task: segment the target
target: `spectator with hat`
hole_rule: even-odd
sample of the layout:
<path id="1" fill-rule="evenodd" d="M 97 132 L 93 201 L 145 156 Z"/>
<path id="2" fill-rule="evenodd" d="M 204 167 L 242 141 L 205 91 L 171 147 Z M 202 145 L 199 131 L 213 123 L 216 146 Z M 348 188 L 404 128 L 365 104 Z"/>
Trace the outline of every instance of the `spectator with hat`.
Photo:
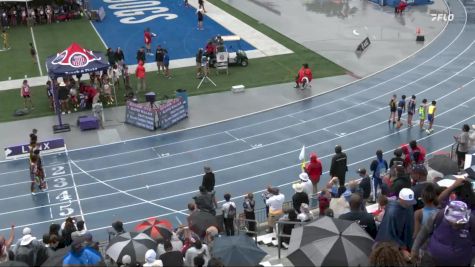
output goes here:
<path id="1" fill-rule="evenodd" d="M 312 181 L 310 180 L 309 176 L 306 172 L 302 172 L 299 176 L 300 182 L 303 186 L 303 192 L 304 192 L 308 195 L 309 199 L 311 199 L 313 195 L 317 193 L 318 192 L 314 192 L 314 188 L 315 188 Z"/>
<path id="2" fill-rule="evenodd" d="M 316 153 L 312 152 L 310 155 L 310 161 L 305 167 L 305 171 L 308 175 L 312 183 L 313 187 L 313 194 L 316 194 L 318 191 L 318 183 L 322 174 L 322 164 L 320 160 L 318 158 Z M 307 192 L 310 196 L 311 194 Z"/>
<path id="3" fill-rule="evenodd" d="M 23 262 L 29 266 L 40 266 L 47 258 L 47 250 L 42 244 L 42 243 L 32 236 L 30 228 L 27 227 L 22 230 L 23 236 L 17 242 L 13 251 L 15 256 L 14 260 L 17 261 Z"/>
<path id="4" fill-rule="evenodd" d="M 306 203 L 308 206 L 309 202 L 309 196 L 303 191 L 304 189 L 304 185 L 301 183 L 294 183 L 292 186 L 292 187 L 295 191 L 294 195 L 292 197 L 292 201 L 294 210 L 298 213 L 300 212 L 300 208 L 302 203 Z"/>
<path id="5" fill-rule="evenodd" d="M 465 202 L 459 201 L 452 201 L 444 210 L 440 210 L 435 216 L 431 217 L 428 221 L 422 228 L 415 239 L 411 254 L 414 262 L 419 261 L 419 251 L 422 245 L 427 241 L 427 249 L 422 257 L 421 262 L 421 266 L 471 266 L 472 257 L 475 255 L 475 233 L 473 232 L 475 228 L 475 218 L 471 216 L 471 211 Z"/>
<path id="6" fill-rule="evenodd" d="M 157 254 L 156 253 L 153 249 L 149 249 L 145 254 L 145 264 L 143 264 L 143 267 L 162 267 L 163 265 L 162 260 L 156 258 Z"/>
<path id="7" fill-rule="evenodd" d="M 404 188 L 400 190 L 398 200 L 389 202 L 385 210 L 385 214 L 379 228 L 379 230 L 375 238 L 376 242 L 393 241 L 397 243 L 406 260 L 410 260 L 410 253 L 413 241 L 412 236 L 414 228 L 414 214 L 413 207 L 416 203 L 416 200 L 414 196 L 414 192 L 409 188 Z"/>

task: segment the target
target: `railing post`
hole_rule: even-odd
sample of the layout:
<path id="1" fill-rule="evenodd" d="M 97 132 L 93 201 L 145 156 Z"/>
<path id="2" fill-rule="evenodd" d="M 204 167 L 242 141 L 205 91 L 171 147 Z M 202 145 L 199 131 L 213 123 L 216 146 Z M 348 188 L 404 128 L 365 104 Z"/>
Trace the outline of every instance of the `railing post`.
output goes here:
<path id="1" fill-rule="evenodd" d="M 277 243 L 278 247 L 278 259 L 281 259 L 281 243 L 280 238 L 281 240 L 280 233 L 280 223 L 278 220 L 276 223 L 276 234 L 278 245 Z"/>

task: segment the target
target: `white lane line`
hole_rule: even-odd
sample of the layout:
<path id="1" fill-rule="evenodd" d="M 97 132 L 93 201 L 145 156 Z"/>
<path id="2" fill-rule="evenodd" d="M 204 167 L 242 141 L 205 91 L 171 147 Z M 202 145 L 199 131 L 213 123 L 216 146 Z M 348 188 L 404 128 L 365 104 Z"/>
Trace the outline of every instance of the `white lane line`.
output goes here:
<path id="1" fill-rule="evenodd" d="M 300 164 L 292 164 L 294 165 L 287 166 L 279 169 L 264 173 L 240 179 L 225 183 L 216 186 L 214 187 L 219 187 L 253 179 L 267 175 L 273 174 L 286 169 L 292 168 L 296 166 L 300 166 Z M 362 143 L 358 145 L 345 149 L 345 151 L 350 151 L 363 146 L 367 145 L 376 141 L 382 140 L 392 135 L 397 135 L 399 132 L 396 132 L 391 134 L 380 137 L 367 142 Z M 136 206 L 144 204 L 145 203 L 133 203 L 135 204 L 126 205 L 105 210 L 92 212 L 87 213 L 86 215 L 90 215 L 95 214 L 102 213 L 107 211 L 120 209 L 122 208 Z M 190 191 L 169 196 L 155 199 L 150 201 L 159 201 L 174 198 L 185 195 L 196 193 L 196 189 L 192 191 Z M 465 118 L 459 122 L 452 125 L 457 125 L 458 123 L 463 122 L 475 117 L 473 114 L 472 116 Z M 439 116 L 446 114 L 450 111 L 458 107 L 457 105 L 451 109 L 443 113 L 440 113 Z M 333 154 L 329 154 L 319 158 L 321 159 L 333 156 Z M 430 137 L 429 135 L 417 140 L 424 140 Z M 467 103 L 475 99 L 473 96 L 472 98 L 463 103 Z M 448 129 L 443 129 L 435 133 L 445 132 Z M 92 200 L 99 196 L 94 196 L 96 197 L 91 197 Z M 400 131 L 407 131 L 409 129 L 405 128 L 406 129 Z M 388 153 L 392 151 L 388 151 L 384 153 Z M 350 166 L 354 164 L 350 164 Z"/>
<path id="2" fill-rule="evenodd" d="M 138 177 L 162 171 L 180 167 L 189 166 L 190 163 L 180 165 L 141 173 L 120 177 L 105 180 L 102 182 L 107 182 L 121 180 L 133 177 Z M 387 122 L 385 120 L 379 123 L 374 124 L 365 128 L 348 133 L 343 136 L 341 135 L 337 135 L 338 137 L 326 140 L 309 146 L 311 147 L 337 140 L 340 138 L 355 134 L 378 126 Z M 294 150 L 276 155 L 270 157 L 264 158 L 258 160 L 237 165 L 219 170 L 215 170 L 215 172 L 218 172 L 248 165 L 267 160 L 287 154 L 294 153 L 300 150 Z M 159 183 L 155 185 L 149 185 L 149 187 L 172 183 L 190 179 L 200 176 L 198 175 L 194 176 L 191 176 L 178 179 L 170 180 L 166 182 Z M 204 162 L 215 159 L 240 153 L 243 151 L 239 151 L 233 153 L 203 160 L 195 162 L 193 164 L 197 163 Z M 451 90 L 449 93 L 437 99 L 439 101 L 459 91 L 457 90 Z M 80 187 L 98 184 L 99 182 L 92 182 L 79 185 L 76 187 Z M 106 194 L 93 197 L 83 198 L 83 200 L 87 200 L 92 198 L 106 196 L 110 194 Z M 145 187 L 137 187 L 139 188 L 129 189 L 125 191 L 128 192 L 142 189 Z M 311 132 L 296 136 L 299 137 L 304 136 L 310 134 L 314 134 Z M 363 115 L 351 119 L 354 120 L 366 116 L 364 113 Z M 463 85 L 466 86 L 470 84 L 475 81 L 475 79 Z M 452 110 L 453 108 L 439 114 L 439 116 L 448 112 Z M 346 122 L 341 122 L 327 128 L 330 128 Z M 271 145 L 277 143 L 282 142 L 280 141 L 269 144 L 263 146 Z M 458 107 L 466 103 L 465 102 L 454 107 Z M 50 190 L 50 192 L 54 191 L 58 191 L 62 189 L 58 189 L 54 190 Z M 397 132 L 386 136 L 388 136 L 399 133 Z M 28 196 L 28 194 L 17 196 Z M 243 150 L 245 151 L 249 151 L 253 149 Z M 10 197 L 7 199 L 16 198 L 14 197 Z M 286 140 L 290 140 L 293 138 L 289 138 Z M 370 113 L 377 112 L 374 111 Z"/>
<path id="3" fill-rule="evenodd" d="M 299 164 L 301 163 L 289 166 L 280 169 L 265 173 L 230 182 L 216 186 L 219 187 L 234 183 L 239 182 L 274 173 L 291 168 L 301 165 Z M 441 133 L 447 131 L 447 129 L 442 129 L 442 130 L 418 139 L 418 143 L 422 140 L 428 139 L 430 137 Z M 157 201 L 171 198 L 183 195 L 189 194 L 196 193 L 196 191 L 192 191 L 188 192 L 179 194 L 169 197 L 153 200 L 151 201 Z M 165 216 L 178 213 L 185 214 L 186 209 L 182 209 L 184 210 L 169 212 L 171 213 L 161 214 L 154 217 Z M 33 223 L 31 224 L 19 226 L 17 227 L 24 227 L 29 225 L 33 225 L 52 222 L 55 221 L 62 220 L 61 218 L 56 220 L 51 220 Z M 475 114 L 451 125 L 449 128 L 458 125 L 462 122 L 466 121 L 475 117 Z M 348 165 L 351 166 L 365 162 L 373 158 L 374 157 L 369 157 L 350 164 Z M 452 143 L 449 145 L 427 154 L 429 155 L 433 153 L 451 146 Z M 128 224 L 138 222 L 145 219 L 138 219 L 140 220 L 129 221 L 124 224 Z M 107 228 L 110 226 L 92 229 L 88 231 L 95 231 Z M 277 186 L 280 187 L 292 184 L 295 181 L 291 181 L 291 182 L 279 185 Z M 475 99 L 473 96 L 471 99 L 464 102 L 461 104 L 465 104 Z M 363 144 L 356 146 L 361 147 L 376 140 L 374 140 Z M 387 150 L 382 154 L 387 154 L 392 153 L 392 150 Z M 100 212 L 91 212 L 83 215 L 90 215 L 95 214 Z M 355 147 L 350 148 L 344 150 L 346 151 L 354 149 Z M 122 206 L 122 208 L 133 206 L 136 205 L 129 205 L 127 206 Z M 103 212 L 116 209 L 118 208 L 114 208 L 103 211 Z M 6 228 L 4 229 L 0 229 L 0 231 L 4 231 L 10 228 Z M 443 114 L 450 112 L 446 111 L 447 112 L 440 113 L 439 116 Z M 256 193 L 263 192 L 263 190 L 255 192 Z M 383 138 L 394 134 L 395 133 L 388 135 L 383 137 Z M 456 106 L 449 110 L 454 109 L 459 106 Z M 327 171 L 321 175 L 329 173 Z M 234 199 L 239 198 L 244 196 L 233 198 Z M 323 157 L 331 156 L 332 155 L 327 155 Z M 222 201 L 217 202 L 221 203 Z"/>
<path id="4" fill-rule="evenodd" d="M 93 21 L 89 21 L 91 26 L 97 35 L 98 37 L 101 41 L 104 46 L 105 49 L 109 48 L 108 47 L 106 43 L 101 36 L 92 22 Z"/>
<path id="5" fill-rule="evenodd" d="M 346 96 L 342 98 L 327 102 L 317 106 L 292 113 L 290 114 L 297 114 L 320 107 L 332 104 L 343 99 L 346 99 L 352 96 L 371 90 L 371 89 L 395 79 L 423 65 L 433 59 L 453 45 L 463 32 L 466 26 L 466 20 L 462 28 L 455 38 L 445 47 L 437 53 L 425 61 L 418 65 L 389 79 L 362 90 Z M 211 125 L 251 115 L 275 109 L 312 98 L 311 97 L 286 104 L 261 111 L 248 114 L 204 125 L 187 129 L 188 130 L 209 125 Z M 105 155 L 105 156 L 95 157 L 87 158 L 89 159 L 76 160 L 76 162 L 98 159 L 99 158 L 112 157 L 144 150 L 149 149 L 148 147 L 143 149 L 135 150 L 131 150 L 119 153 Z M 271 119 L 262 121 L 260 122 L 239 127 L 228 130 L 228 132 L 255 126 L 264 123 L 272 121 L 288 116 L 289 115 L 285 115 Z M 178 130 L 167 133 L 154 135 L 154 136 L 141 137 L 127 140 L 127 142 L 157 137 L 163 135 L 170 134 L 183 131 L 184 130 Z M 182 140 L 174 143 L 173 144 L 190 141 L 195 139 L 204 138 L 223 133 L 220 132 L 189 139 Z M 104 145 L 98 145 L 82 148 L 74 149 L 70 151 L 77 151 L 85 149 L 106 146 Z M 366 79 L 379 73 L 395 65 L 395 64 L 368 76 L 363 79 Z M 355 81 L 339 87 L 340 88 L 351 85 L 357 81 Z M 426 47 L 419 49 L 421 50 L 428 47 L 441 33 L 440 33 Z M 405 59 L 407 59 L 415 55 L 415 53 Z M 126 143 L 122 141 L 116 143 Z M 444 28 L 447 27 L 447 23 Z M 464 53 L 465 50 L 461 52 Z M 426 75 L 422 77 L 428 76 Z"/>
<path id="6" fill-rule="evenodd" d="M 5 187 L 17 185 L 22 184 L 27 184 L 25 183 L 31 184 L 31 181 L 22 181 L 18 182 L 7 184 L 0 185 L 0 188 Z M 46 181 L 57 178 L 64 177 L 66 177 L 72 174 L 69 173 L 64 175 L 58 176 L 54 176 L 46 178 L 45 179 Z"/>
<path id="7" fill-rule="evenodd" d="M 433 124 L 434 127 L 442 128 L 444 129 L 448 129 L 452 130 L 459 131 L 461 132 L 462 130 L 461 128 L 449 127 L 441 125 Z M 461 107 L 463 107 L 462 105 Z"/>
<path id="8" fill-rule="evenodd" d="M 50 192 L 47 192 L 48 204 L 49 204 L 50 218 L 53 219 L 53 216 L 51 204 L 49 193 Z"/>
<path id="9" fill-rule="evenodd" d="M 0 176 L 4 175 L 8 175 L 14 173 L 23 172 L 27 172 L 30 170 L 28 169 L 21 169 L 19 170 L 9 171 L 5 172 L 1 172 L 0 175 Z M 64 165 L 66 162 L 62 163 L 54 164 L 45 165 L 44 167 L 52 167 L 62 165 Z M 19 160 L 26 160 L 24 159 L 16 159 Z M 15 160 L 10 160 L 13 161 L 17 161 Z M 5 163 L 7 162 L 6 160 Z"/>
<path id="10" fill-rule="evenodd" d="M 148 158 L 148 159 L 131 162 L 109 166 L 107 167 L 92 169 L 88 170 L 88 172 L 94 172 L 111 169 L 113 168 L 133 165 L 156 160 L 157 159 L 152 158 Z M 473 65 L 475 61 L 472 61 L 471 63 L 447 78 L 434 85 L 431 86 L 415 94 L 419 95 L 432 89 L 460 74 Z M 282 139 L 276 142 L 271 143 L 260 146 L 259 148 L 268 146 L 299 138 L 300 137 L 322 131 L 322 129 L 318 129 L 301 135 L 297 135 L 290 138 Z M 350 121 L 354 121 L 355 119 L 370 115 L 374 113 L 381 112 L 378 110 L 374 110 L 364 114 L 335 124 L 326 128 L 330 128 L 339 125 L 344 124 Z M 243 150 L 211 158 L 204 160 L 193 162 L 197 163 L 209 160 L 221 158 L 249 151 L 256 148 L 252 148 L 247 150 Z M 296 126 L 303 123 L 298 123 L 293 125 L 270 131 L 268 133 L 274 132 Z M 240 138 L 244 140 L 261 135 L 263 134 L 258 134 L 250 137 Z M 165 168 L 155 171 L 167 170 L 171 168 L 175 168 L 179 166 L 175 166 L 173 167 Z M 453 90 L 448 94 L 446 96 L 459 91 L 457 90 Z M 474 81 L 472 79 L 470 82 L 464 85 L 465 86 Z M 306 122 L 310 122 L 316 119 L 311 119 Z M 195 149 L 196 151 L 200 149 Z M 475 41 L 471 43 L 475 43 Z"/>
<path id="11" fill-rule="evenodd" d="M 68 164 L 71 174 L 71 178 L 73 182 L 73 186 L 75 191 L 76 196 L 80 214 L 82 221 L 85 221 L 84 216 L 84 215 L 81 203 L 81 199 L 79 196 L 76 184 L 73 170 L 71 164 L 71 160 L 70 160 L 67 148 L 67 146 L 65 146 L 65 150 L 66 156 L 68 159 Z M 69 199 L 69 203 L 72 203 L 71 199 L 70 201 Z"/>
<path id="12" fill-rule="evenodd" d="M 111 154 L 102 156 L 94 157 L 89 157 L 86 159 L 81 159 L 75 160 L 76 163 L 80 162 L 93 160 L 111 157 L 111 155 L 116 156 L 124 155 L 137 152 L 141 152 L 150 149 L 150 147 L 146 147 L 148 148 L 143 148 L 139 149 L 126 151 L 119 153 Z M 218 132 L 213 134 L 192 138 L 186 139 L 156 146 L 152 147 L 155 148 L 162 148 L 164 147 L 182 143 L 196 141 L 196 140 L 218 135 L 223 134 L 225 133 L 223 132 Z"/>
<path id="13" fill-rule="evenodd" d="M 145 220 L 150 217 L 145 218 L 143 218 L 135 220 L 130 220 L 126 222 L 124 222 L 125 225 L 132 224 Z M 437 152 L 445 149 L 449 147 L 451 147 L 452 144 L 445 146 L 438 149 L 432 152 L 427 154 L 427 155 L 431 155 Z M 102 230 L 109 228 L 111 227 L 109 226 L 105 226 L 103 227 L 99 227 L 92 229 L 88 230 L 91 232 Z M 352 166 L 353 165 L 362 163 L 366 161 L 374 158 L 375 157 L 370 157 L 348 165 Z M 162 217 L 171 215 L 175 214 L 172 211 L 168 213 L 155 215 L 151 217 Z M 278 187 L 282 187 L 287 186 L 295 182 L 294 179 L 293 181 L 286 183 L 278 185 L 276 186 Z M 232 198 L 232 200 L 234 200 L 241 199 L 245 197 L 245 195 L 240 195 L 242 196 L 237 196 Z M 257 194 L 264 192 L 266 189 L 262 190 L 256 191 L 252 194 L 258 195 Z M 388 152 L 384 152 L 384 154 L 392 153 L 392 151 L 386 151 Z M 188 210 L 186 209 L 184 209 L 179 211 L 183 212 L 185 212 Z M 6 229 L 0 229 L 0 231 L 8 230 L 8 228 L 4 228 Z M 218 203 L 222 203 L 224 201 L 220 200 L 222 201 L 218 201 Z M 301 165 L 299 164 L 296 165 L 291 167 L 299 166 Z M 323 173 L 327 175 L 328 172 Z"/>
<path id="14" fill-rule="evenodd" d="M 143 203 L 145 203 L 161 208 L 171 211 L 175 213 L 181 213 L 185 215 L 189 215 L 188 214 L 160 205 L 136 196 L 129 193 L 125 191 L 119 189 L 102 181 L 85 171 L 77 165 L 74 161 L 70 160 L 71 164 L 72 164 L 82 172 L 91 178 L 104 185 L 118 192 L 141 201 Z M 83 214 L 86 215 L 88 214 Z"/>
<path id="15" fill-rule="evenodd" d="M 323 128 L 322 130 L 336 136 L 341 137 L 343 136 L 340 134 L 335 133 L 331 131 L 326 128 Z"/>
<path id="16" fill-rule="evenodd" d="M 327 113 L 324 115 L 310 119 L 304 122 L 300 122 L 276 129 L 249 136 L 243 137 L 239 139 L 244 140 L 271 133 L 279 131 L 307 123 L 345 111 L 359 105 L 355 105 L 333 112 Z M 449 61 L 435 70 L 430 72 L 423 76 L 415 80 L 400 87 L 396 90 L 406 87 L 434 73 L 438 70 L 449 64 L 455 60 L 467 51 L 475 42 L 473 40 L 470 45 L 462 51 L 462 53 L 453 58 Z M 419 95 L 430 90 L 439 85 L 451 79 L 473 65 L 475 61 L 472 62 L 454 74 L 445 79 L 440 82 L 421 91 L 414 95 Z M 131 162 L 124 164 L 113 165 L 107 167 L 88 170 L 90 172 L 109 169 L 121 166 L 125 166 L 132 165 L 155 160 L 157 160 L 153 158 Z M 392 94 L 396 91 L 392 91 L 384 94 L 379 94 L 378 96 L 360 103 L 366 103 L 379 98 L 383 97 L 383 96 Z M 373 112 L 365 114 L 368 115 L 378 112 L 385 107 L 383 107 L 376 109 Z M 352 121 L 353 120 L 347 120 L 344 122 Z M 199 150 L 198 148 L 193 151 Z M 290 116 L 289 114 L 284 116 Z"/>
<path id="17" fill-rule="evenodd" d="M 438 52 L 440 53 L 444 50 L 451 46 L 454 41 L 459 37 L 466 25 L 467 21 L 467 16 L 466 17 L 463 28 L 462 29 L 454 40 L 447 46 L 442 50 Z M 413 54 L 407 57 L 406 59 L 415 55 L 418 51 L 422 50 L 423 48 L 420 49 Z M 142 219 L 132 222 L 132 221 L 125 223 L 128 224 L 144 220 Z M 461 2 L 460 0 L 458 1 L 461 3 L 466 15 L 467 15 L 467 13 L 465 8 Z M 34 225 L 43 223 L 45 222 L 39 222 L 41 223 L 36 223 L 28 224 L 30 225 Z M 393 65 L 386 68 L 387 69 L 401 62 L 405 59 L 404 59 L 399 62 Z M 45 221 L 48 222 L 58 221 L 59 219 L 57 220 L 55 220 Z M 109 227 L 110 226 L 108 226 L 100 228 L 100 229 L 104 229 Z M 8 230 L 8 228 L 4 229 L 0 229 L 0 231 Z M 433 41 L 442 33 L 441 31 Z M 380 71 L 373 74 L 374 75 L 384 70 L 386 69 L 384 69 Z M 17 227 L 24 227 L 28 225 L 26 225 L 22 225 L 20 226 Z M 447 27 L 448 23 L 447 22 L 444 28 Z M 142 138 L 137 138 L 140 139 L 146 138 L 148 137 L 144 137 Z M 445 4 L 447 5 L 448 4 L 444 1 Z M 452 145 L 450 145 L 446 147 L 450 147 Z M 185 209 L 181 211 L 186 211 L 186 209 Z M 301 101 L 305 100 L 304 98 L 303 100 L 299 100 Z M 246 116 L 250 115 L 249 113 L 248 115 L 244 115 Z M 99 228 L 95 229 L 98 230 L 99 230 Z M 433 56 L 435 57 L 437 54 Z M 245 116 L 241 116 L 239 117 L 243 117 Z M 87 148 L 83 148 L 81 149 L 85 149 Z M 257 192 L 261 192 L 263 191 L 259 191 Z M 369 77 L 373 75 L 368 76 Z M 277 108 L 279 107 L 274 107 Z M 219 122 L 214 122 L 217 123 Z M 175 131 L 178 132 L 180 131 Z"/>
<path id="18" fill-rule="evenodd" d="M 32 38 L 33 45 L 36 52 L 36 63 L 38 67 L 40 75 L 41 76 L 43 76 L 43 74 L 39 57 L 39 52 L 37 48 L 36 42 L 34 34 L 33 27 L 30 27 L 30 30 Z"/>
<path id="19" fill-rule="evenodd" d="M 356 92 L 339 99 L 324 103 L 321 105 L 299 111 L 291 114 L 296 114 L 335 103 L 335 102 L 370 90 L 378 86 L 398 78 L 408 73 L 410 73 L 417 68 L 424 65 L 444 52 L 458 40 L 466 28 L 467 22 L 467 17 L 462 28 L 449 44 L 432 56 L 418 65 L 399 74 L 389 79 L 362 90 Z M 310 99 L 314 98 L 319 95 L 306 98 L 260 111 L 247 114 L 215 122 L 202 125 L 181 130 L 172 131 L 167 133 L 163 133 L 145 137 L 140 137 L 127 140 L 129 142 L 146 139 L 147 138 L 154 138 L 159 136 L 171 134 L 204 127 L 224 122 L 257 114 L 287 106 Z M 417 51 L 396 63 L 374 73 L 369 75 L 361 80 L 362 80 L 367 79 L 395 66 L 400 63 L 416 55 L 420 51 L 427 48 L 444 32 L 442 30 L 431 42 Z M 279 117 L 275 117 L 272 119 L 260 121 L 261 122 L 246 125 L 228 130 L 231 131 L 252 127 L 264 123 L 276 120 L 284 117 L 288 115 L 284 115 Z M 104 145 L 95 145 L 97 146 L 92 146 L 74 149 L 70 151 L 78 151 L 86 149 L 106 146 Z M 360 81 L 360 80 L 357 80 L 336 88 L 335 90 L 351 85 Z M 102 157 L 110 157 L 122 154 L 121 152 L 116 154 L 110 154 Z M 211 134 L 198 137 L 199 138 L 220 134 L 221 132 Z M 465 8 L 460 0 L 457 0 L 461 3 L 465 13 L 467 15 L 466 9 Z M 444 29 L 447 27 L 448 23 L 445 24 Z M 127 151 L 126 153 L 130 153 L 134 151 Z M 185 142 L 188 140 L 182 140 Z M 121 141 L 116 143 L 122 143 Z"/>
<path id="20" fill-rule="evenodd" d="M 306 121 L 292 115 L 287 115 L 287 116 L 297 120 L 302 123 L 305 123 Z"/>

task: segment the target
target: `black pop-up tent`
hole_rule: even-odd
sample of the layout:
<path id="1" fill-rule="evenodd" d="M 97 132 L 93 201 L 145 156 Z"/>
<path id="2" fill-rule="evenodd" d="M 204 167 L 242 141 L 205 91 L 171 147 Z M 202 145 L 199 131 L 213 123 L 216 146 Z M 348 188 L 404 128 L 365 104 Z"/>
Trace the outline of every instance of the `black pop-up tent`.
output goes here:
<path id="1" fill-rule="evenodd" d="M 107 70 L 110 66 L 103 53 L 99 52 L 95 52 L 83 48 L 76 43 L 72 43 L 69 47 L 60 53 L 49 57 L 46 60 L 46 65 L 48 72 L 48 76 L 53 80 L 59 77 L 96 72 L 97 71 Z M 59 125 L 54 125 L 52 130 L 56 133 L 70 131 L 69 125 L 62 123 L 59 100 L 56 88 L 53 88 L 54 96 L 56 107 L 56 112 L 58 116 Z"/>

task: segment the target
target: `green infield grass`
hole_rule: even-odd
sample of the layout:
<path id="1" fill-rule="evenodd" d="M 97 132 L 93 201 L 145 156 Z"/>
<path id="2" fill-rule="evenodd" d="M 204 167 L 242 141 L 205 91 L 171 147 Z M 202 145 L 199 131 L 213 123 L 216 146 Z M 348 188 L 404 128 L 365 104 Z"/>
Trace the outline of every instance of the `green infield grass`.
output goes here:
<path id="1" fill-rule="evenodd" d="M 209 77 L 216 83 L 217 87 L 210 84 L 204 84 L 200 89 L 196 89 L 199 82 L 195 77 L 195 67 L 189 67 L 171 70 L 172 79 L 167 79 L 163 75 L 159 76 L 156 72 L 148 72 L 146 78 L 148 90 L 157 92 L 159 99 L 174 97 L 176 89 L 186 89 L 190 95 L 205 94 L 230 90 L 231 86 L 241 84 L 249 88 L 293 81 L 298 70 L 303 62 L 307 62 L 314 71 L 314 77 L 318 78 L 345 74 L 346 70 L 341 67 L 270 28 L 219 0 L 207 0 L 285 46 L 295 53 L 250 60 L 248 67 L 241 67 L 237 66 L 229 68 L 229 75 L 221 74 L 217 76 L 213 68 Z M 41 63 L 46 57 L 64 49 L 72 42 L 77 42 L 84 47 L 93 50 L 105 50 L 104 46 L 86 18 L 65 23 L 36 26 L 34 30 L 35 37 Z M 32 64 L 28 46 L 32 38 L 29 28 L 24 27 L 11 29 L 11 41 L 13 48 L 10 55 L 0 52 L 0 62 L 7 62 L 6 71 L 0 72 L 0 80 L 5 80 L 9 77 L 23 78 L 25 74 L 29 76 L 39 76 L 38 68 Z M 19 89 L 0 92 L 0 122 L 44 116 L 53 114 L 49 109 L 45 87 L 34 87 L 31 92 L 36 109 L 28 115 L 14 118 L 13 113 L 17 108 L 21 108 L 23 104 L 20 94 Z M 124 86 L 121 84 L 117 91 L 119 105 L 124 105 Z M 136 84 L 135 77 L 131 73 L 131 84 L 133 88 Z M 23 37 L 12 37 L 14 32 Z M 44 62 L 42 66 L 45 74 Z M 143 100 L 143 94 L 139 97 Z"/>

